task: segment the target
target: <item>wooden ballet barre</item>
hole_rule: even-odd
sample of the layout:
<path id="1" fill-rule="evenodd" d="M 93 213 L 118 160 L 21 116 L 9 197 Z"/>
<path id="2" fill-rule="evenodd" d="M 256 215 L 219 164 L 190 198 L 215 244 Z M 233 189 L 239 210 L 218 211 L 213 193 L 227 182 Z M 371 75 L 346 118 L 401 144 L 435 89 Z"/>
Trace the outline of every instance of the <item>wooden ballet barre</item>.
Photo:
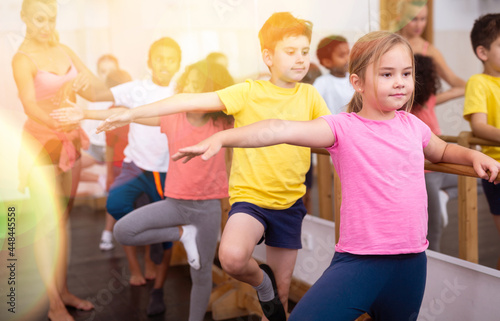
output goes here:
<path id="1" fill-rule="evenodd" d="M 454 164 L 446 163 L 432 163 L 426 160 L 424 164 L 424 169 L 431 171 L 459 175 L 461 176 L 478 177 L 472 166 Z M 326 149 L 318 148 L 311 148 L 311 152 L 322 155 L 331 155 Z M 499 178 L 497 176 L 497 181 Z"/>
<path id="2" fill-rule="evenodd" d="M 314 153 L 319 154 L 326 155 L 330 156 L 330 154 L 326 149 L 320 148 L 311 148 L 311 152 Z"/>
<path id="3" fill-rule="evenodd" d="M 468 143 L 471 145 L 491 146 L 500 146 L 500 143 L 498 142 L 487 140 L 473 136 L 468 138 Z"/>
<path id="4" fill-rule="evenodd" d="M 458 143 L 459 137 L 455 136 L 439 135 L 438 137 L 446 142 L 451 143 Z"/>
<path id="5" fill-rule="evenodd" d="M 424 164 L 424 169 L 434 171 L 464 176 L 474 177 L 479 178 L 472 166 L 463 165 L 447 163 L 433 163 L 426 160 Z M 313 148 L 310 150 L 314 153 L 324 155 L 331 155 L 325 149 Z M 498 181 L 500 176 L 500 175 L 496 177 Z M 476 139 L 482 141 L 482 139 Z M 500 142 L 498 145 L 500 146 Z"/>
<path id="6" fill-rule="evenodd" d="M 433 171 L 446 173 L 453 174 L 461 176 L 465 176 L 479 178 L 472 166 L 463 165 L 446 163 L 433 163 L 426 160 L 424 165 L 424 169 Z M 499 174 L 495 180 L 499 180 L 500 175 Z"/>

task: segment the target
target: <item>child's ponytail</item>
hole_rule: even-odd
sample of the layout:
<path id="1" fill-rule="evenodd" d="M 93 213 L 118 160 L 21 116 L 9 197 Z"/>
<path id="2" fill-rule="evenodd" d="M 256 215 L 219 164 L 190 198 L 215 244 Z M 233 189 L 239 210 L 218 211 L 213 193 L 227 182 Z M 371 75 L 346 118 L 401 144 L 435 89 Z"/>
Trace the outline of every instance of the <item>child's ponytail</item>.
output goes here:
<path id="1" fill-rule="evenodd" d="M 356 91 L 353 95 L 353 96 L 349 103 L 348 102 L 347 111 L 349 113 L 353 112 L 356 113 L 360 111 L 361 111 L 363 102 L 362 97 L 360 93 Z"/>

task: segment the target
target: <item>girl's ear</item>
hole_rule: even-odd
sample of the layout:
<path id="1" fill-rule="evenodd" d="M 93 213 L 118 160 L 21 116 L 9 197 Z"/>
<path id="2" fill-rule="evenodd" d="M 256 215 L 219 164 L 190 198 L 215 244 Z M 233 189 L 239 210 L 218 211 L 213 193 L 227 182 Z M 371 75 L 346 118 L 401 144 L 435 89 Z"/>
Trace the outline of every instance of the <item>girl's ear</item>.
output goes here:
<path id="1" fill-rule="evenodd" d="M 265 64 L 270 68 L 273 64 L 273 53 L 268 49 L 264 49 L 262 52 L 262 57 Z"/>
<path id="2" fill-rule="evenodd" d="M 488 50 L 483 46 L 478 46 L 476 49 L 476 54 L 480 60 L 484 62 L 485 61 L 487 60 L 487 56 Z"/>
<path id="3" fill-rule="evenodd" d="M 350 80 L 351 84 L 356 92 L 363 93 L 364 91 L 363 83 L 360 77 L 356 74 L 351 74 L 350 76 Z"/>

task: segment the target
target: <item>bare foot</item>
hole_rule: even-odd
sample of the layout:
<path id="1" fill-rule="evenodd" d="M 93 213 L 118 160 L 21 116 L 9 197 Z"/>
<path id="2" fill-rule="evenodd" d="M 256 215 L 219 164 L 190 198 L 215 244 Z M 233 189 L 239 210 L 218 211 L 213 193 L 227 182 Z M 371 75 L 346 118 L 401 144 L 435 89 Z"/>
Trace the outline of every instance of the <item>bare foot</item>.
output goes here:
<path id="1" fill-rule="evenodd" d="M 93 309 L 94 307 L 92 303 L 90 301 L 79 298 L 69 292 L 68 292 L 61 294 L 61 298 L 64 304 L 67 306 L 73 307 L 80 310 L 88 311 Z"/>
<path id="2" fill-rule="evenodd" d="M 135 286 L 141 286 L 145 284 L 146 284 L 146 279 L 141 275 L 131 275 L 130 279 L 129 281 L 130 285 Z"/>
<path id="3" fill-rule="evenodd" d="M 52 321 L 74 321 L 74 319 L 68 312 L 65 307 L 61 307 L 63 308 L 55 309 L 49 309 L 48 315 L 48 319 Z"/>
<path id="4" fill-rule="evenodd" d="M 146 260 L 145 263 L 145 278 L 148 280 L 154 280 L 156 277 L 156 267 L 154 263 L 150 260 Z"/>

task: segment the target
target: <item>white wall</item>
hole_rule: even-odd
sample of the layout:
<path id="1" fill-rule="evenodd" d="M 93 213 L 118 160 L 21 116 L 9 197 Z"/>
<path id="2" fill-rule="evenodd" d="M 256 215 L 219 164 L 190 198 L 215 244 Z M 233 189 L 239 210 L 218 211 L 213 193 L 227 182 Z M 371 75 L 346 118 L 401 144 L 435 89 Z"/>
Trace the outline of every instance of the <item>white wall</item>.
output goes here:
<path id="1" fill-rule="evenodd" d="M 444 321 L 467 320 L 498 320 L 500 298 L 497 293 L 500 286 L 500 271 L 428 250 L 427 254 L 428 260 L 427 283 L 418 321 Z"/>

